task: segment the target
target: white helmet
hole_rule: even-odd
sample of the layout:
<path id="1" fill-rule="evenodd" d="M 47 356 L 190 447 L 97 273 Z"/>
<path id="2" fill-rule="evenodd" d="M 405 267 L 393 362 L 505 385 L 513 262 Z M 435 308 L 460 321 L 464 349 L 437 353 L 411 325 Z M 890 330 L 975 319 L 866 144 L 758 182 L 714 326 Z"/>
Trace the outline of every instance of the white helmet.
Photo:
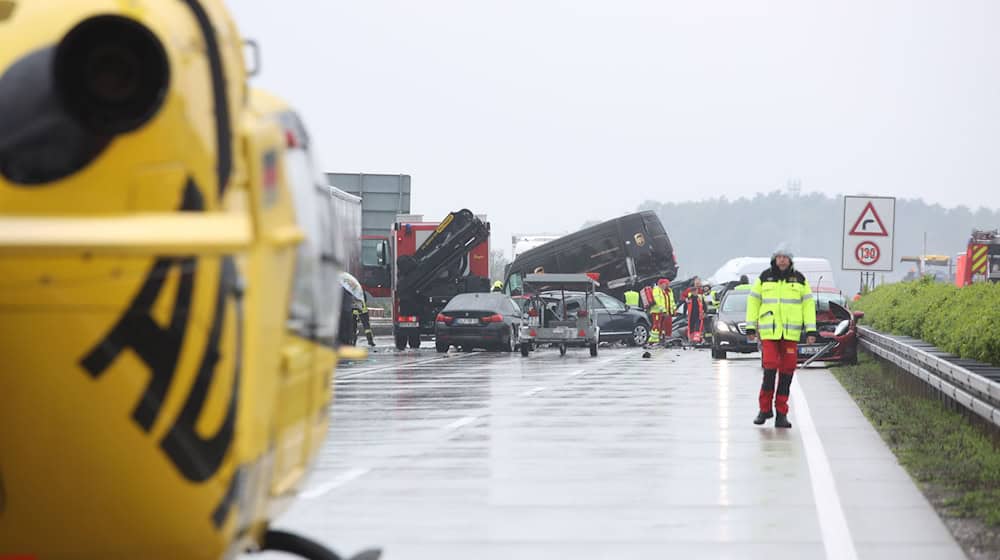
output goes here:
<path id="1" fill-rule="evenodd" d="M 793 254 L 792 252 L 786 243 L 780 243 L 775 249 L 772 254 L 772 259 L 778 256 L 785 256 L 792 260 Z"/>

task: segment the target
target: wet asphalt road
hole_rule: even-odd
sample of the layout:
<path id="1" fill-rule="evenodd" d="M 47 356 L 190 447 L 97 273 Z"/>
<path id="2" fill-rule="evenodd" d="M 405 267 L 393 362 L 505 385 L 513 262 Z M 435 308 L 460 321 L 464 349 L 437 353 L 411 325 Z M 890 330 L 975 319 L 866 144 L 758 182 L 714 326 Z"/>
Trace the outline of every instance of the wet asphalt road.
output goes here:
<path id="1" fill-rule="evenodd" d="M 565 357 L 544 348 L 525 360 L 519 354 L 381 350 L 364 362 L 338 368 L 329 437 L 302 495 L 274 525 L 319 540 L 346 557 L 368 547 L 381 547 L 385 559 L 722 558 L 816 558 L 840 556 L 829 542 L 853 541 L 819 525 L 832 500 L 812 481 L 800 424 L 792 431 L 753 427 L 760 373 L 757 355 L 713 362 L 706 350 L 659 350 L 646 360 L 639 349 L 603 348 L 596 359 L 584 349 L 571 349 Z M 870 478 L 887 460 L 877 436 L 871 442 L 878 464 L 855 446 L 832 441 L 829 454 L 845 459 L 833 467 L 848 484 L 840 486 L 844 505 L 859 508 L 861 519 L 850 521 L 856 538 L 876 541 L 865 558 L 893 557 L 902 548 L 879 549 L 884 515 L 867 520 L 871 506 L 887 500 L 909 507 L 923 499 L 907 479 L 899 483 L 899 493 L 874 499 Z M 826 424 L 851 428 L 850 441 L 872 430 L 854 409 L 849 426 L 835 407 L 828 413 L 814 405 Z M 826 369 L 809 370 L 809 396 L 839 388 L 821 386 L 832 379 Z M 953 549 L 924 544 L 909 551 L 952 558 Z M 896 485 L 898 474 L 889 465 L 885 480 Z M 289 557 L 271 553 L 247 557 L 272 560 Z M 793 392 L 791 421 L 797 422 L 796 396 Z M 913 534 L 913 527 L 900 525 L 900 535 Z"/>

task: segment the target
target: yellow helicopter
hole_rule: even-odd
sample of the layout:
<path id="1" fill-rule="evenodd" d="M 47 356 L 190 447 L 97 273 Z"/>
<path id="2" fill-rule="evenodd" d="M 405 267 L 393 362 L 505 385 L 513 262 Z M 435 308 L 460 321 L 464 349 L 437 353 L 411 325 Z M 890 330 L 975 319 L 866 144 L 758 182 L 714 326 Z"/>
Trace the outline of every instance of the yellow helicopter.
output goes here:
<path id="1" fill-rule="evenodd" d="M 295 496 L 326 434 L 337 350 L 321 342 L 338 321 L 340 256 L 336 254 L 335 227 L 309 214 L 328 192 L 314 184 L 292 184 L 285 169 L 288 151 L 303 148 L 301 123 L 283 101 L 249 88 L 242 39 L 221 0 L 0 0 L 0 237 L 0 554 L 40 559 L 218 559 L 258 550 L 281 550 L 320 560 L 338 556 L 306 538 L 272 529 L 270 524 Z M 379 551 L 365 551 L 354 558 L 378 558 Z"/>

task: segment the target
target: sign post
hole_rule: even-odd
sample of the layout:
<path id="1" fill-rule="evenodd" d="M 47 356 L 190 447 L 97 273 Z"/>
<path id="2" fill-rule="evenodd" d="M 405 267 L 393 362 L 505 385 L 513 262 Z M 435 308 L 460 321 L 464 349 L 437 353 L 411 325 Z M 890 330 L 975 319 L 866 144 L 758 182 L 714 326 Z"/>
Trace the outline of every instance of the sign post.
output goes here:
<path id="1" fill-rule="evenodd" d="M 895 197 L 844 196 L 844 206 L 842 240 L 842 270 L 861 270 L 862 287 L 866 286 L 865 278 L 874 279 L 874 271 L 890 272 L 893 270 L 894 254 Z"/>

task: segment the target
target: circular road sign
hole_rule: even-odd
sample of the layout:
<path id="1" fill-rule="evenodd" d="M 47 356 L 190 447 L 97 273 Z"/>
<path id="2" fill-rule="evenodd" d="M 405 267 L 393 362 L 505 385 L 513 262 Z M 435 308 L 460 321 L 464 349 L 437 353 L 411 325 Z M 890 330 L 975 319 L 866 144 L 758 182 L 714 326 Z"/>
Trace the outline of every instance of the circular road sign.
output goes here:
<path id="1" fill-rule="evenodd" d="M 880 256 L 880 250 L 877 245 L 870 241 L 864 241 L 858 245 L 855 251 L 855 255 L 858 262 L 863 265 L 872 265 L 876 263 Z"/>

